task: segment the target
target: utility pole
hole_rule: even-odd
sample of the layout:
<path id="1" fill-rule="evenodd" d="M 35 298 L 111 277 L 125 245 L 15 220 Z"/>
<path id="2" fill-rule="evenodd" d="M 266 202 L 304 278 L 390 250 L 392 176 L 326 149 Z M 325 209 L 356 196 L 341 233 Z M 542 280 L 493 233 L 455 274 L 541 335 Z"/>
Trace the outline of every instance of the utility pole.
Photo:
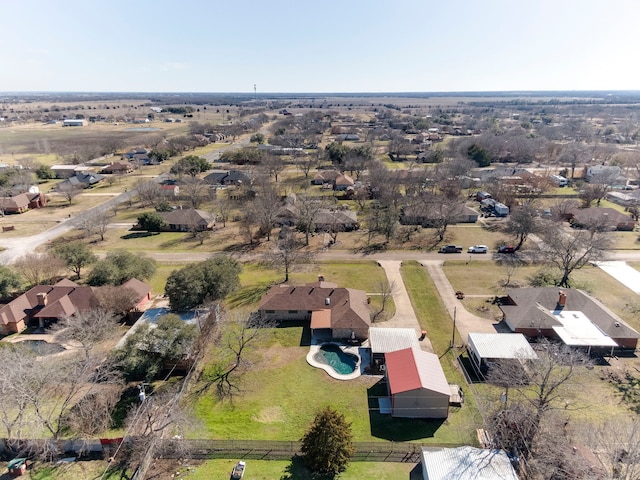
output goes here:
<path id="1" fill-rule="evenodd" d="M 255 83 L 254 86 L 254 101 L 257 101 L 257 88 Z"/>
<path id="2" fill-rule="evenodd" d="M 454 306 L 453 322 L 453 326 L 452 337 L 450 348 L 454 349 L 453 348 L 455 344 L 455 337 L 456 321 L 457 311 L 457 307 Z"/>

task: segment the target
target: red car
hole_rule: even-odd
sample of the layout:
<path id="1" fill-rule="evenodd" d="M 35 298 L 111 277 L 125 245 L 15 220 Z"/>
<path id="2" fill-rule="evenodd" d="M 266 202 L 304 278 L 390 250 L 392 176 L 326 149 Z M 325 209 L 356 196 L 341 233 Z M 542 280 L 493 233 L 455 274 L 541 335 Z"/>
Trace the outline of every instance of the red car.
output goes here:
<path id="1" fill-rule="evenodd" d="M 507 253 L 512 254 L 516 252 L 515 247 L 508 245 L 503 245 L 498 248 L 498 253 Z"/>

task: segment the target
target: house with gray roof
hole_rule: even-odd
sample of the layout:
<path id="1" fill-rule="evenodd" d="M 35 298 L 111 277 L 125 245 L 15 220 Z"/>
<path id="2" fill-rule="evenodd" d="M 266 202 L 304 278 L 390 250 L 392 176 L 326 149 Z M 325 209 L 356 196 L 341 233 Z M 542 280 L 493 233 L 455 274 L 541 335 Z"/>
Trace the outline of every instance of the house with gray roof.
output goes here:
<path id="1" fill-rule="evenodd" d="M 545 337 L 560 341 L 569 346 L 583 349 L 589 352 L 595 349 L 607 352 L 617 349 L 632 350 L 636 349 L 640 334 L 599 301 L 581 290 L 569 288 L 563 289 L 556 287 L 546 287 L 542 288 L 508 288 L 500 307 L 503 313 L 503 320 L 512 332 L 521 333 L 530 338 Z"/>
<path id="2" fill-rule="evenodd" d="M 181 208 L 166 212 L 159 213 L 164 219 L 166 224 L 163 230 L 165 231 L 198 232 L 212 229 L 215 224 L 216 218 L 215 214 L 196 209 L 188 208 Z"/>

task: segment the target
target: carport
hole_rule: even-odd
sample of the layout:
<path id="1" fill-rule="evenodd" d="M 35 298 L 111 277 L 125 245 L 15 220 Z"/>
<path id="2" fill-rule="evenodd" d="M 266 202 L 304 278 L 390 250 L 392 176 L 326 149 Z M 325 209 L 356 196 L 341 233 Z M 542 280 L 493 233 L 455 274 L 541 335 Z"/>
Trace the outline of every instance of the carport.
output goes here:
<path id="1" fill-rule="evenodd" d="M 468 348 L 474 368 L 483 376 L 494 362 L 502 360 L 512 360 L 517 361 L 538 359 L 537 355 L 523 334 L 515 333 L 469 333 L 468 338 Z"/>

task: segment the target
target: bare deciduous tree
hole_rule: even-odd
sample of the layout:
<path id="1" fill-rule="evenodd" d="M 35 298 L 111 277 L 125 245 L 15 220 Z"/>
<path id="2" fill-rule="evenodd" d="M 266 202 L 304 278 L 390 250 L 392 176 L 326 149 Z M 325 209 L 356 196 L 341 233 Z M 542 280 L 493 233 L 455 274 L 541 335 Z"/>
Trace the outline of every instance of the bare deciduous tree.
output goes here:
<path id="1" fill-rule="evenodd" d="M 65 261 L 49 253 L 30 253 L 22 256 L 17 259 L 14 264 L 16 271 L 23 276 L 28 284 L 32 286 L 42 284 L 50 284 L 66 267 Z"/>
<path id="2" fill-rule="evenodd" d="M 56 191 L 66 199 L 69 205 L 71 205 L 74 198 L 79 195 L 82 191 L 82 187 L 72 184 L 68 182 L 62 182 L 56 187 Z"/>
<path id="3" fill-rule="evenodd" d="M 110 215 L 107 210 L 99 209 L 86 212 L 78 223 L 75 228 L 86 233 L 88 236 L 96 234 L 100 236 L 101 241 L 103 241 L 110 222 Z"/>
<path id="4" fill-rule="evenodd" d="M 587 230 L 577 230 L 567 231 L 562 228 L 548 228 L 540 234 L 544 243 L 541 247 L 541 253 L 548 263 L 558 268 L 561 275 L 556 285 L 563 287 L 569 287 L 571 274 L 574 270 L 579 269 L 593 262 L 603 260 L 611 246 L 611 237 L 606 233 L 591 232 Z"/>
<path id="5" fill-rule="evenodd" d="M 237 312 L 225 320 L 222 326 L 219 361 L 212 364 L 204 371 L 203 376 L 205 383 L 203 390 L 215 385 L 218 397 L 232 399 L 234 395 L 240 391 L 237 381 L 239 376 L 251 366 L 246 355 L 252 345 L 265 335 L 266 329 L 272 326 L 272 322 L 260 319 L 256 316 L 249 317 L 243 312 Z"/>

